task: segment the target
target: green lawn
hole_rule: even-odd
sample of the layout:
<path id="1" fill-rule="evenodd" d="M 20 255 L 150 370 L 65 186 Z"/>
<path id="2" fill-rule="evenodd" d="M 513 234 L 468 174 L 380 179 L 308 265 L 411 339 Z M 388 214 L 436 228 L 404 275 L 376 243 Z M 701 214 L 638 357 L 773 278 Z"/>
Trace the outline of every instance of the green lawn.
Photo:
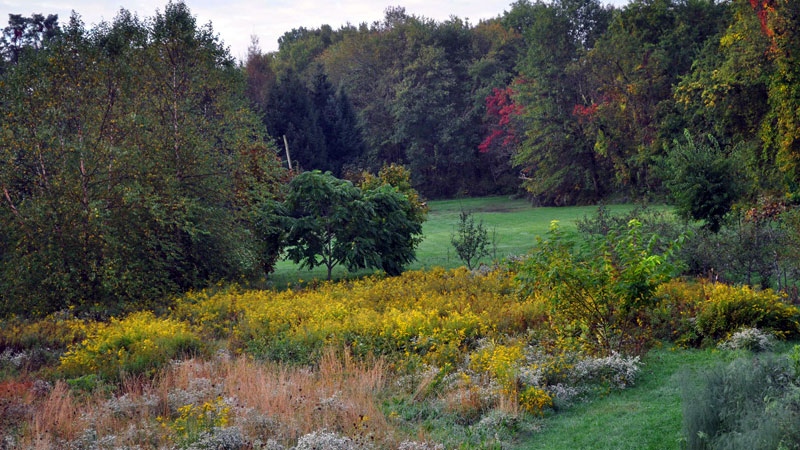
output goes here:
<path id="1" fill-rule="evenodd" d="M 567 207 L 533 207 L 527 200 L 502 197 L 485 197 L 468 199 L 435 201 L 429 203 L 430 209 L 428 220 L 423 227 L 425 239 L 418 248 L 418 261 L 408 268 L 415 269 L 439 266 L 450 268 L 463 265 L 456 254 L 450 242 L 451 235 L 456 229 L 462 209 L 473 213 L 476 222 L 481 221 L 495 243 L 491 255 L 481 261 L 486 263 L 513 255 L 526 254 L 535 243 L 536 236 L 544 236 L 553 220 L 558 220 L 565 229 L 574 229 L 576 220 L 593 215 L 597 210 L 597 206 Z M 634 205 L 615 205 L 608 208 L 615 213 L 621 213 L 632 209 Z"/>
<path id="2" fill-rule="evenodd" d="M 645 356 L 641 375 L 635 386 L 624 391 L 611 393 L 594 401 L 575 405 L 546 419 L 543 431 L 535 436 L 527 443 L 518 448 L 527 450 L 544 449 L 552 450 L 599 449 L 661 450 L 681 448 L 682 411 L 681 406 L 681 383 L 698 377 L 686 377 L 683 372 L 693 373 L 724 359 L 720 352 L 709 350 L 690 350 L 669 348 L 652 350 Z"/>
<path id="3" fill-rule="evenodd" d="M 506 197 L 484 197 L 453 200 L 430 201 L 428 219 L 423 226 L 424 239 L 417 250 L 417 261 L 408 266 L 408 270 L 426 269 L 438 266 L 451 268 L 463 265 L 456 254 L 450 242 L 450 237 L 456 227 L 461 209 L 474 213 L 475 221 L 482 221 L 490 236 L 494 236 L 495 244 L 492 249 L 492 255 L 481 261 L 486 263 L 512 255 L 525 254 L 531 249 L 537 235 L 545 235 L 552 220 L 559 220 L 565 229 L 574 228 L 576 220 L 592 215 L 597 211 L 597 206 L 567 207 L 535 207 L 523 199 L 513 199 Z M 324 279 L 326 272 L 322 267 L 312 271 L 302 270 L 289 261 L 280 261 L 271 277 L 271 281 L 274 286 L 282 286 L 299 280 Z M 622 213 L 635 207 L 634 205 L 612 205 L 607 208 L 614 213 Z M 334 278 L 341 278 L 349 275 L 343 266 L 334 269 Z M 355 275 L 370 274 L 370 270 Z"/>
<path id="4" fill-rule="evenodd" d="M 533 435 L 524 443 L 516 447 L 517 450 L 649 450 L 676 450 L 684 448 L 682 434 L 682 389 L 688 383 L 697 387 L 706 380 L 704 372 L 719 364 L 727 364 L 737 357 L 759 358 L 757 354 L 741 353 L 711 349 L 681 349 L 673 347 L 651 349 L 643 359 L 642 371 L 634 386 L 623 391 L 614 392 L 589 402 L 577 404 L 544 419 L 542 431 Z M 786 354 L 798 341 L 778 343 L 774 351 L 778 354 Z"/>

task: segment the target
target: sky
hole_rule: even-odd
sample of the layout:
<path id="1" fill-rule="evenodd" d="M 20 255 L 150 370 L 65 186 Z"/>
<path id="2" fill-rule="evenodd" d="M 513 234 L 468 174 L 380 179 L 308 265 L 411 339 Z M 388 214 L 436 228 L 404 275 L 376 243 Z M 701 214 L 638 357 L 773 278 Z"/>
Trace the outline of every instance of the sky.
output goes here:
<path id="1" fill-rule="evenodd" d="M 277 41 L 285 32 L 301 27 L 315 29 L 326 23 L 335 29 L 347 24 L 371 23 L 382 20 L 387 7 L 403 6 L 408 14 L 443 21 L 455 16 L 476 25 L 480 20 L 497 17 L 509 9 L 514 0 L 387 0 L 383 3 L 375 0 L 331 0 L 327 1 L 295 0 L 184 0 L 200 26 L 211 22 L 214 31 L 230 50 L 232 56 L 240 60 L 245 59 L 252 35 L 258 38 L 260 48 L 264 52 L 277 51 Z M 4 28 L 8 22 L 8 14 L 58 14 L 60 24 L 67 24 L 73 10 L 79 14 L 87 30 L 102 21 L 112 22 L 121 8 L 127 9 L 142 19 L 153 17 L 157 10 L 162 11 L 169 0 L 0 0 L 0 23 Z M 603 3 L 623 6 L 629 0 L 604 0 Z"/>

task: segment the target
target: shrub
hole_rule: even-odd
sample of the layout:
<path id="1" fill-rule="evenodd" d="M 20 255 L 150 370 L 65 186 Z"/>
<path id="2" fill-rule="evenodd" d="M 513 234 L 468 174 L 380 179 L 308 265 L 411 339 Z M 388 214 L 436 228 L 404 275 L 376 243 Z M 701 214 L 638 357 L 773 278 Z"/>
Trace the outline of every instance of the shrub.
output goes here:
<path id="1" fill-rule="evenodd" d="M 533 386 L 529 386 L 520 393 L 519 398 L 519 402 L 524 410 L 532 414 L 539 415 L 543 415 L 545 409 L 553 407 L 553 399 L 547 391 Z"/>
<path id="2" fill-rule="evenodd" d="M 515 391 L 517 384 L 517 377 L 519 368 L 525 361 L 524 347 L 520 345 L 502 345 L 491 343 L 479 349 L 470 355 L 470 368 L 475 371 L 480 373 L 484 372 L 496 379 L 507 393 Z"/>
<path id="3" fill-rule="evenodd" d="M 771 290 L 758 291 L 746 286 L 734 287 L 719 283 L 704 286 L 705 300 L 702 301 L 696 318 L 696 326 L 697 332 L 701 339 L 716 342 L 727 337 L 739 329 L 747 327 L 758 328 L 771 331 L 780 337 L 790 337 L 797 336 L 800 331 L 800 310 L 795 306 L 787 303 L 784 296 Z"/>
<path id="4" fill-rule="evenodd" d="M 65 376 L 74 377 L 94 373 L 107 380 L 118 380 L 125 374 L 153 376 L 159 368 L 166 365 L 170 360 L 201 351 L 203 343 L 196 334 L 192 332 L 186 324 L 172 319 L 156 318 L 151 312 L 138 312 L 130 315 L 124 319 L 112 319 L 110 323 L 100 327 L 81 343 L 71 348 L 61 359 L 60 370 Z"/>
<path id="5" fill-rule="evenodd" d="M 731 337 L 718 345 L 719 349 L 730 350 L 746 350 L 754 352 L 761 352 L 770 350 L 773 346 L 772 336 L 756 328 L 744 328 L 732 334 Z"/>
<path id="6" fill-rule="evenodd" d="M 713 232 L 719 231 L 724 216 L 743 193 L 739 162 L 731 156 L 736 153 L 731 149 L 722 149 L 716 139 L 709 135 L 706 140 L 697 140 L 686 130 L 684 143 L 675 140 L 668 152 L 665 161 L 668 167 L 666 171 L 670 176 L 664 181 L 679 214 L 688 219 L 705 221 L 704 226 Z"/>
<path id="7" fill-rule="evenodd" d="M 170 429 L 182 447 L 196 443 L 202 439 L 208 441 L 213 441 L 213 437 L 220 433 L 214 433 L 215 430 L 224 429 L 229 424 L 230 408 L 220 396 L 214 400 L 205 402 L 199 406 L 192 403 L 178 407 L 177 416 L 172 421 L 159 416 L 157 420 Z M 221 448 L 216 446 L 212 448 Z"/>
<path id="8" fill-rule="evenodd" d="M 170 317 L 189 323 L 206 339 L 222 339 L 230 336 L 238 319 L 242 313 L 242 309 L 236 299 L 243 293 L 238 285 L 233 284 L 217 289 L 208 289 L 186 293 L 176 301 L 171 312 Z"/>
<path id="9" fill-rule="evenodd" d="M 616 389 L 623 389 L 633 385 L 640 370 L 640 359 L 638 356 L 630 357 L 626 357 L 615 352 L 608 356 L 600 358 L 590 357 L 581 360 L 576 363 L 572 369 L 571 376 L 576 384 L 597 383 L 606 384 Z"/>
<path id="10" fill-rule="evenodd" d="M 490 239 L 482 221 L 480 221 L 476 224 L 472 212 L 462 210 L 459 216 L 459 220 L 457 230 L 451 234 L 450 240 L 459 258 L 471 269 L 479 259 L 490 254 L 489 249 Z"/>
<path id="11" fill-rule="evenodd" d="M 355 444 L 353 440 L 345 436 L 341 436 L 336 433 L 324 430 L 320 430 L 301 436 L 294 450 L 312 450 L 317 449 L 340 450 L 354 450 L 361 447 Z"/>
<path id="12" fill-rule="evenodd" d="M 720 341 L 729 338 L 733 333 L 746 328 L 758 328 L 781 338 L 788 338 L 796 336 L 800 333 L 800 309 L 786 301 L 785 295 L 769 290 L 755 290 L 746 286 L 735 287 L 720 283 L 710 283 L 690 282 L 674 280 L 659 287 L 656 293 L 656 302 L 650 313 L 650 320 L 654 327 L 654 336 L 661 339 L 669 339 L 682 346 L 714 345 Z"/>
<path id="13" fill-rule="evenodd" d="M 800 387 L 792 380 L 790 367 L 786 358 L 773 355 L 762 355 L 757 358 L 740 358 L 725 366 L 719 366 L 702 374 L 705 382 L 698 385 L 687 379 L 683 383 L 683 408 L 684 414 L 683 433 L 687 449 L 759 449 L 798 448 L 800 444 L 800 430 L 797 426 L 800 421 Z"/>
<path id="14" fill-rule="evenodd" d="M 83 340 L 96 326 L 93 322 L 73 317 L 70 313 L 56 313 L 37 320 L 28 320 L 16 318 L 8 318 L 0 321 L 0 348 L 9 348 L 20 350 L 42 348 L 49 348 L 55 350 L 64 350 L 69 346 Z"/>
<path id="15" fill-rule="evenodd" d="M 529 259 L 522 264 L 518 277 L 525 292 L 531 295 L 542 295 L 550 300 L 552 306 L 553 328 L 563 339 L 573 339 L 586 350 L 609 355 L 614 351 L 630 350 L 636 352 L 643 350 L 649 339 L 649 327 L 643 321 L 642 311 L 648 311 L 653 305 L 654 293 L 659 285 L 668 280 L 675 269 L 670 262 L 673 249 L 670 245 L 663 251 L 657 251 L 658 236 L 647 236 L 642 233 L 640 221 L 631 220 L 626 228 L 610 231 L 606 235 L 586 240 L 585 245 L 561 231 L 557 222 L 553 222 L 546 239 L 538 238 L 536 248 Z"/>
<path id="16" fill-rule="evenodd" d="M 663 284 L 656 291 L 654 304 L 649 313 L 649 320 L 651 324 L 654 338 L 674 342 L 680 346 L 686 347 L 699 345 L 700 339 L 695 323 L 695 319 L 702 303 L 705 299 L 703 283 L 685 281 L 676 279 Z"/>
<path id="17" fill-rule="evenodd" d="M 234 329 L 234 345 L 240 346 L 256 356 L 292 363 L 314 363 L 324 346 L 347 346 L 355 356 L 386 355 L 393 359 L 409 360 L 418 357 L 425 363 L 441 366 L 458 364 L 476 344 L 478 339 L 496 333 L 501 320 L 506 332 L 524 332 L 530 321 L 525 315 L 533 307 L 526 301 L 520 302 L 507 275 L 495 273 L 484 275 L 473 274 L 465 268 L 448 271 L 437 269 L 426 272 L 407 272 L 400 276 L 385 279 L 371 278 L 345 283 L 326 283 L 316 289 L 298 292 L 248 291 L 234 298 L 242 312 Z"/>

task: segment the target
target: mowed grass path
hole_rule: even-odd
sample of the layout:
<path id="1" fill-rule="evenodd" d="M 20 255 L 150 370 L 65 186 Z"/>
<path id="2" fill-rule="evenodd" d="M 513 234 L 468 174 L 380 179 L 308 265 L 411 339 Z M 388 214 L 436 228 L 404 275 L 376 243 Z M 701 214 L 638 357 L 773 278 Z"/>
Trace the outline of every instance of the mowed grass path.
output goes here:
<path id="1" fill-rule="evenodd" d="M 573 405 L 544 420 L 542 431 L 530 437 L 528 441 L 519 446 L 519 450 L 590 450 L 665 450 L 682 448 L 682 383 L 700 383 L 703 379 L 701 372 L 724 360 L 726 355 L 714 350 L 662 348 L 652 350 L 644 357 L 640 375 L 635 385 L 623 391 L 612 392 L 603 397 L 587 402 Z"/>
<path id="2" fill-rule="evenodd" d="M 417 250 L 417 260 L 406 268 L 412 270 L 436 267 L 452 268 L 464 265 L 455 252 L 450 242 L 451 235 L 456 229 L 462 209 L 471 212 L 477 222 L 482 221 L 489 234 L 490 239 L 494 239 L 495 244 L 491 247 L 491 255 L 481 260 L 485 264 L 513 255 L 526 254 L 534 246 L 536 236 L 543 236 L 549 228 L 551 221 L 558 220 L 564 229 L 574 229 L 577 220 L 595 214 L 598 206 L 565 207 L 534 207 L 527 200 L 504 197 L 482 197 L 451 200 L 430 201 L 428 219 L 423 225 L 424 238 Z M 270 279 L 272 286 L 279 287 L 302 280 L 324 280 L 326 271 L 321 267 L 310 272 L 288 261 L 279 261 Z M 335 279 L 355 275 L 366 275 L 373 271 L 367 271 L 351 274 L 343 267 L 336 267 L 333 274 Z M 607 208 L 613 213 L 623 213 L 634 208 L 633 204 L 613 205 Z"/>

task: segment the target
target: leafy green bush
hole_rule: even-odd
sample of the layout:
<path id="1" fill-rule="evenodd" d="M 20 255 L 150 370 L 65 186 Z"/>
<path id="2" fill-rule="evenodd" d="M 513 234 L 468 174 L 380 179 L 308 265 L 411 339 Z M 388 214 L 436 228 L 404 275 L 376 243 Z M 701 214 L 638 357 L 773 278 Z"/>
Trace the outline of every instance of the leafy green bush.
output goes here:
<path id="1" fill-rule="evenodd" d="M 657 235 L 643 235 L 640 221 L 633 219 L 625 228 L 613 230 L 604 235 L 583 240 L 577 240 L 562 232 L 556 221 L 552 224 L 546 239 L 539 238 L 535 249 L 528 260 L 522 263 L 517 277 L 527 294 L 540 295 L 551 300 L 555 331 L 591 351 L 609 355 L 614 351 L 641 351 L 649 339 L 649 326 L 645 323 L 647 311 L 654 306 L 654 294 L 658 286 L 669 279 L 675 270 L 670 258 L 676 244 L 680 244 L 680 239 L 660 253 L 655 250 L 659 240 Z"/>
<path id="2" fill-rule="evenodd" d="M 685 133 L 685 143 L 675 141 L 665 161 L 668 166 L 667 171 L 671 176 L 665 183 L 679 214 L 687 219 L 704 221 L 704 226 L 713 232 L 719 231 L 724 217 L 742 194 L 742 178 L 739 174 L 739 166 L 733 156 L 734 152 L 729 149 L 723 150 L 716 139 L 709 135 L 707 140 L 695 140 L 688 130 Z"/>
<path id="3" fill-rule="evenodd" d="M 107 325 L 101 326 L 80 344 L 73 347 L 61 358 L 60 372 L 67 377 L 76 377 L 94 373 L 107 380 L 118 380 L 124 374 L 130 374 L 151 376 L 171 360 L 188 354 L 200 352 L 203 346 L 202 341 L 185 323 L 170 319 L 157 318 L 151 312 L 138 312 L 120 320 L 114 318 Z"/>

